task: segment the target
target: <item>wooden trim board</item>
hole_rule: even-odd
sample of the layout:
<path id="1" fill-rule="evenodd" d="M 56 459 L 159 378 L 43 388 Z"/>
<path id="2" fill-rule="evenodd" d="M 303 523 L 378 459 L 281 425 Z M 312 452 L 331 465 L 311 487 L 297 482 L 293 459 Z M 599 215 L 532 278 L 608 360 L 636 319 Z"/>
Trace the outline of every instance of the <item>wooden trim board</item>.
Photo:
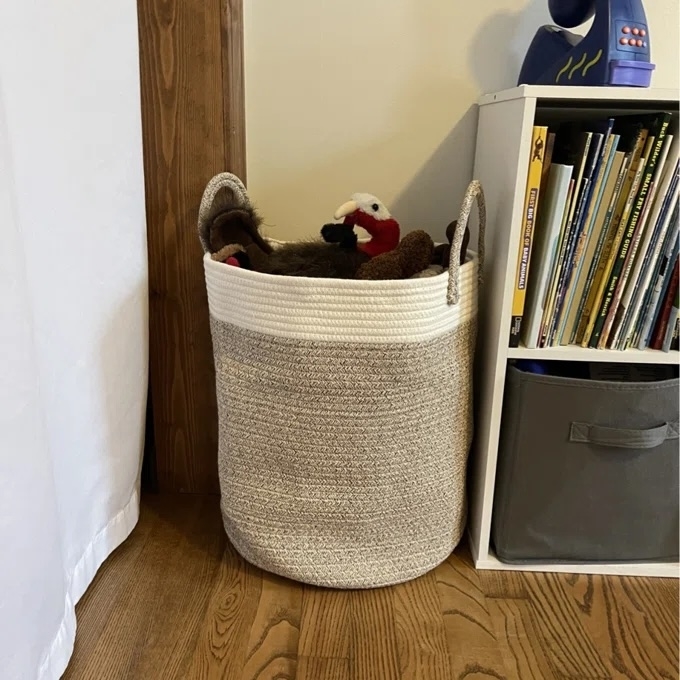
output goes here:
<path id="1" fill-rule="evenodd" d="M 227 170 L 245 175 L 245 138 L 242 17 L 241 0 L 216 0 L 207 3 L 196 0 L 138 0 L 140 60 L 150 295 L 150 375 L 158 489 L 162 492 L 215 493 L 219 491 L 217 476 L 217 420 L 212 349 L 201 252 L 196 229 L 198 205 L 206 183 L 216 173 Z"/>

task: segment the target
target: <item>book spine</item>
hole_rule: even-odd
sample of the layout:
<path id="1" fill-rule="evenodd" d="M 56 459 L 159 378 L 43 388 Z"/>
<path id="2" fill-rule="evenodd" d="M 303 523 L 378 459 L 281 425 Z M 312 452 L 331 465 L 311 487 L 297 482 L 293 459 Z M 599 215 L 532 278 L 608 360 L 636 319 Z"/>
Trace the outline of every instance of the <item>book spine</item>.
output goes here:
<path id="1" fill-rule="evenodd" d="M 620 346 L 620 342 L 624 328 L 624 321 L 630 303 L 630 299 L 634 286 L 634 282 L 631 278 L 631 273 L 633 270 L 633 266 L 638 264 L 642 257 L 637 258 L 637 252 L 639 248 L 642 237 L 642 231 L 644 230 L 650 206 L 646 205 L 643 213 L 643 217 L 639 222 L 639 227 L 633 239 L 620 279 L 617 290 L 618 303 L 614 309 L 613 305 L 610 313 L 613 317 L 613 321 L 609 333 L 608 345 L 612 348 L 616 348 Z"/>
<path id="2" fill-rule="evenodd" d="M 533 237 L 533 232 L 539 198 L 547 128 L 543 126 L 534 126 L 532 136 L 528 174 L 526 185 L 522 232 L 516 271 L 509 343 L 509 347 L 518 347 L 521 334 L 521 325 L 525 301 Z"/>
<path id="3" fill-rule="evenodd" d="M 589 345 L 592 349 L 597 347 L 601 332 L 608 310 L 608 303 L 606 307 L 605 295 L 615 261 L 619 251 L 625 228 L 635 195 L 641 179 L 646 159 L 641 158 L 639 162 L 621 219 L 615 232 L 600 281 L 595 304 L 591 313 L 592 321 L 589 337 Z"/>
<path id="4" fill-rule="evenodd" d="M 671 310 L 667 329 L 662 346 L 662 350 L 667 353 L 670 351 L 674 339 L 677 335 L 678 326 L 677 322 L 680 309 L 680 287 L 676 285 L 673 303 Z"/>
<path id="5" fill-rule="evenodd" d="M 632 200 L 631 194 L 635 189 L 635 185 L 641 171 L 640 164 L 642 152 L 649 132 L 643 128 L 638 131 L 632 150 L 628 156 L 626 175 L 620 190 L 614 213 L 611 220 L 611 224 L 600 261 L 592 284 L 593 292 L 589 299 L 589 312 L 582 337 L 580 341 L 582 347 L 588 347 L 593 333 L 606 282 L 609 275 L 612 250 L 618 247 L 618 242 L 627 214 L 627 210 Z"/>
<path id="6" fill-rule="evenodd" d="M 607 346 L 609 336 L 625 283 L 625 276 L 626 266 L 634 252 L 634 242 L 637 236 L 639 241 L 639 223 L 643 208 L 649 191 L 657 161 L 663 147 L 663 143 L 670 120 L 670 115 L 667 115 L 662 122 L 657 135 L 650 137 L 651 142 L 651 151 L 644 172 L 642 182 L 633 207 L 624 235 L 619 252 L 615 260 L 606 293 L 601 314 L 604 318 L 600 335 L 597 346 L 602 349 Z"/>
<path id="7" fill-rule="evenodd" d="M 545 347 L 547 344 L 548 337 L 554 313 L 554 307 L 556 291 L 565 251 L 566 234 L 570 204 L 573 199 L 573 194 L 575 186 L 575 180 L 571 179 L 569 183 L 567 199 L 560 229 L 558 248 L 551 271 L 551 275 L 546 302 L 542 319 L 539 347 Z"/>
<path id="8" fill-rule="evenodd" d="M 565 298 L 567 291 L 574 269 L 573 265 L 574 263 L 573 258 L 579 231 L 579 224 L 582 217 L 583 205 L 582 200 L 577 210 L 573 226 L 570 233 L 564 260 L 564 264 L 557 292 L 555 311 L 555 317 L 552 325 L 550 341 L 551 346 L 558 342 L 559 338 L 559 332 L 565 312 L 564 307 Z M 584 179 L 584 191 L 588 191 L 587 190 L 588 179 Z"/>
<path id="9" fill-rule="evenodd" d="M 663 143 L 649 185 L 649 189 L 640 213 L 638 224 L 633 237 L 617 289 L 618 304 L 612 308 L 613 321 L 609 334 L 608 346 L 621 350 L 625 339 L 623 334 L 625 330 L 624 321 L 635 286 L 635 278 L 631 278 L 632 273 L 637 277 L 652 228 L 647 226 L 661 183 L 661 177 L 673 139 L 673 135 L 667 135 Z M 642 249 L 638 257 L 638 254 L 642 244 Z"/>
<path id="10" fill-rule="evenodd" d="M 678 178 L 677 171 L 678 167 L 677 160 L 674 165 L 668 166 L 659 189 L 658 199 L 655 203 L 654 209 L 649 219 L 646 239 L 632 275 L 632 291 L 623 323 L 624 327 L 622 331 L 623 340 L 621 344 L 621 349 L 627 349 L 634 341 L 640 313 L 640 305 L 647 287 L 652 259 L 658 255 L 658 250 L 665 237 L 667 211 L 672 200 Z"/>
<path id="11" fill-rule="evenodd" d="M 675 254 L 678 243 L 678 231 L 676 225 L 673 230 L 668 232 L 666 241 L 661 255 L 658 262 L 652 279 L 653 284 L 650 288 L 650 292 L 648 297 L 645 301 L 645 313 L 638 343 L 638 349 L 644 349 L 649 346 L 655 320 L 656 320 L 658 304 L 662 294 L 663 285 L 671 262 Z M 677 221 L 678 215 L 678 209 L 677 204 L 674 210 L 673 220 Z"/>
<path id="12" fill-rule="evenodd" d="M 584 288 L 586 295 L 582 308 L 579 313 L 579 319 L 575 342 L 581 345 L 591 312 L 594 299 L 597 292 L 597 273 L 602 273 L 604 264 L 602 260 L 607 258 L 611 244 L 611 230 L 616 207 L 621 193 L 623 184 L 629 169 L 629 158 L 624 157 L 617 177 L 616 182 L 604 219 L 604 223 L 600 234 L 586 282 Z"/>
<path id="13" fill-rule="evenodd" d="M 651 316 L 652 320 L 652 324 L 650 334 L 647 338 L 648 345 L 651 343 L 658 328 L 658 325 L 671 281 L 672 280 L 674 263 L 678 255 L 678 244 L 677 237 L 673 245 L 672 253 L 665 263 L 663 277 L 660 277 L 661 283 L 659 294 L 654 306 L 653 312 Z"/>
<path id="14" fill-rule="evenodd" d="M 634 346 L 645 346 L 641 341 L 643 328 L 646 329 L 647 319 L 650 313 L 650 301 L 653 294 L 655 281 L 663 259 L 667 254 L 667 250 L 672 247 L 673 234 L 677 226 L 677 206 L 679 186 L 677 174 L 673 181 L 668 202 L 660 219 L 660 225 L 659 232 L 644 270 L 639 296 L 637 316 L 630 344 Z"/>
<path id="15" fill-rule="evenodd" d="M 548 183 L 541 190 L 541 206 L 537 220 L 527 295 L 525 313 L 522 323 L 522 341 L 527 348 L 536 349 L 540 337 L 541 321 L 546 302 L 548 282 L 557 251 L 560 229 L 567 199 L 572 170 L 572 166 L 553 164 L 550 170 Z"/>
<path id="16" fill-rule="evenodd" d="M 600 215 L 600 204 L 608 182 L 610 170 L 614 159 L 619 136 L 610 136 L 605 143 L 596 173 L 595 183 L 589 200 L 588 210 L 580 236 L 574 252 L 574 271 L 570 285 L 567 291 L 567 300 L 564 320 L 560 334 L 560 344 L 569 344 L 573 342 L 576 333 L 577 319 L 584 302 L 584 287 L 591 261 L 595 242 L 599 237 L 597 219 Z"/>
<path id="17" fill-rule="evenodd" d="M 586 133 L 589 139 L 584 152 L 586 156 L 586 162 L 582 179 L 582 186 L 578 199 L 572 227 L 570 231 L 564 262 L 564 267 L 560 281 L 557 296 L 555 317 L 551 332 L 550 345 L 559 343 L 568 308 L 568 295 L 576 270 L 576 250 L 581 239 L 585 217 L 592 194 L 594 183 L 593 174 L 598 164 L 603 137 L 602 133 Z"/>
<path id="18" fill-rule="evenodd" d="M 661 350 L 666 332 L 678 284 L 678 257 L 676 256 L 668 286 L 659 312 L 658 319 L 650 347 L 656 350 Z"/>
<path id="19" fill-rule="evenodd" d="M 545 192 L 549 176 L 550 167 L 551 167 L 556 135 L 554 132 L 547 132 L 546 142 L 541 173 L 540 192 L 543 196 Z"/>

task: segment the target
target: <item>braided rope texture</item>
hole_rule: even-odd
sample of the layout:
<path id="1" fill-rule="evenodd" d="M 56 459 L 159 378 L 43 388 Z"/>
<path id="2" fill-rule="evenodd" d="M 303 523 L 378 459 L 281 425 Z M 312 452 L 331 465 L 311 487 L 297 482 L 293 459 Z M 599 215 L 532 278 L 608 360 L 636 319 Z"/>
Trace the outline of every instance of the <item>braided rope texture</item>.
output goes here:
<path id="1" fill-rule="evenodd" d="M 478 288 L 478 261 L 476 255 L 470 251 L 466 264 L 459 268 L 461 288 L 464 294 L 456 305 L 447 304 L 448 273 L 426 278 L 401 280 L 370 281 L 276 276 L 246 270 L 214 261 L 207 254 L 203 259 L 210 314 L 218 320 L 261 333 L 305 340 L 387 343 L 424 341 L 440 336 L 477 316 Z"/>
<path id="2" fill-rule="evenodd" d="M 449 555 L 461 539 L 466 519 L 465 473 L 472 434 L 472 361 L 476 330 L 476 315 L 432 339 L 414 342 L 320 341 L 257 332 L 211 316 L 219 422 L 219 476 L 224 527 L 235 548 L 248 561 L 268 571 L 305 583 L 336 588 L 374 588 L 402 582 L 432 570 Z M 296 314 L 293 309 L 281 309 L 281 317 Z"/>
<path id="3" fill-rule="evenodd" d="M 447 301 L 449 305 L 459 304 L 461 287 L 458 260 L 457 255 L 454 259 L 454 254 L 459 254 L 461 250 L 465 229 L 468 223 L 473 203 L 476 199 L 478 210 L 478 248 L 477 252 L 478 268 L 478 282 L 481 288 L 484 268 L 485 250 L 486 206 L 484 193 L 481 183 L 477 180 L 473 180 L 467 187 L 461 207 L 451 249 Z"/>

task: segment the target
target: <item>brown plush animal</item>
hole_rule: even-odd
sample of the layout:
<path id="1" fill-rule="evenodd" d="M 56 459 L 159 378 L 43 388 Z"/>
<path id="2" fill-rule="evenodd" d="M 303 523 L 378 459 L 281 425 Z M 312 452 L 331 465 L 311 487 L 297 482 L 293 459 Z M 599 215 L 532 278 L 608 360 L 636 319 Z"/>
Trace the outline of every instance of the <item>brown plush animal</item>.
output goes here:
<path id="1" fill-rule="evenodd" d="M 434 244 L 432 239 L 425 231 L 418 230 L 409 233 L 402 239 L 394 250 L 374 257 L 359 267 L 356 278 L 367 280 L 384 280 L 409 278 L 428 267 L 433 257 L 434 251 Z"/>
<path id="2" fill-rule="evenodd" d="M 241 251 L 245 256 L 239 259 L 240 266 L 257 269 L 266 261 L 272 252 L 272 247 L 261 235 L 259 231 L 261 219 L 253 207 L 249 209 L 232 209 L 215 215 L 209 222 L 208 233 L 209 244 L 212 258 L 219 261 L 225 261 Z"/>
<path id="3" fill-rule="evenodd" d="M 449 265 L 450 253 L 453 239 L 457 225 L 457 219 L 448 224 L 446 231 L 447 244 L 441 244 L 435 247 L 433 257 L 431 264 L 443 266 L 446 269 Z M 460 260 L 461 266 L 465 262 L 470 235 L 469 228 L 466 226 L 461 247 Z"/>
<path id="4" fill-rule="evenodd" d="M 357 194 L 353 200 L 346 203 L 336 212 L 336 218 L 344 217 L 344 224 L 325 225 L 324 236 L 333 236 L 333 241 L 315 240 L 286 243 L 274 248 L 261 236 L 260 229 L 262 220 L 250 202 L 244 187 L 235 176 L 225 173 L 212 180 L 204 195 L 204 207 L 199 220 L 203 243 L 213 259 L 261 272 L 276 275 L 355 279 L 357 269 L 375 254 L 383 252 L 399 242 L 399 226 L 379 200 L 369 194 Z M 353 231 L 354 225 L 363 227 L 372 237 L 368 242 L 359 244 Z M 338 227 L 342 230 L 338 237 Z"/>

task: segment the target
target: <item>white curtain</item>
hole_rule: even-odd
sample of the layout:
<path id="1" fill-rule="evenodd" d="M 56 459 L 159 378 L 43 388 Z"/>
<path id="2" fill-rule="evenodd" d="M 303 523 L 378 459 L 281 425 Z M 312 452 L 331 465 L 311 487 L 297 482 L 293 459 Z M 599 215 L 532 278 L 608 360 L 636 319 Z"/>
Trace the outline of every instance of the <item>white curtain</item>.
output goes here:
<path id="1" fill-rule="evenodd" d="M 107 556 L 127 537 L 137 521 L 147 382 L 147 266 L 136 6 L 135 1 L 69 0 L 1 0 L 0 13 L 0 677 L 5 680 L 59 679 L 72 654 L 76 625 L 74 606 Z"/>

